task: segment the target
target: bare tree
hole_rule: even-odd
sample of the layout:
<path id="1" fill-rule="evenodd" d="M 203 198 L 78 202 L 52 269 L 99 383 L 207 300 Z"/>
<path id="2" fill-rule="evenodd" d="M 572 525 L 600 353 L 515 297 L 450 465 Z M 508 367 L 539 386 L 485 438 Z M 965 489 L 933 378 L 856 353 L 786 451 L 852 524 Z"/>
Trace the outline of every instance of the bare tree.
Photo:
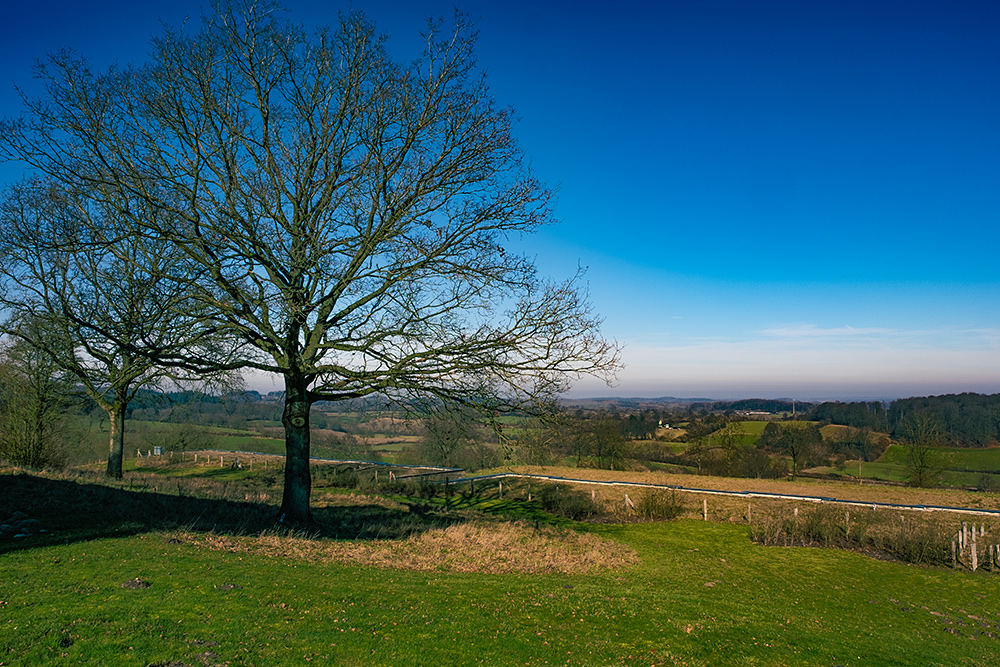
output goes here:
<path id="1" fill-rule="evenodd" d="M 551 221 L 551 192 L 534 179 L 511 133 L 512 111 L 496 105 L 474 60 L 475 31 L 460 14 L 451 30 L 430 22 L 422 56 L 406 66 L 391 60 L 377 31 L 359 12 L 342 15 L 338 26 L 309 33 L 283 20 L 279 7 L 247 1 L 224 5 L 194 36 L 170 29 L 153 43 L 153 63 L 94 74 L 72 53 L 57 54 L 37 69 L 48 90 L 42 100 L 26 100 L 29 113 L 0 127 L 0 150 L 70 186 L 86 188 L 115 213 L 105 226 L 179 249 L 198 282 L 198 299 L 239 343 L 255 351 L 242 361 L 246 367 L 284 377 L 286 460 L 282 517 L 291 522 L 310 523 L 309 412 L 314 401 L 415 393 L 473 406 L 487 415 L 536 404 L 564 390 L 581 373 L 612 377 L 619 363 L 617 345 L 603 339 L 577 278 L 555 283 L 540 279 L 531 260 L 504 248 L 508 241 Z M 180 354 L 162 354 L 160 363 L 215 362 Z"/>
<path id="2" fill-rule="evenodd" d="M 0 458 L 14 464 L 34 468 L 64 464 L 65 452 L 57 435 L 58 427 L 66 410 L 71 390 L 64 373 L 49 354 L 25 343 L 23 339 L 8 336 L 0 353 Z M 22 320 L 20 333 L 31 338 L 37 336 L 42 323 Z"/>
<path id="3" fill-rule="evenodd" d="M 909 481 L 913 486 L 922 487 L 930 486 L 940 473 L 940 447 L 944 440 L 945 432 L 942 423 L 930 411 L 920 410 L 902 418 L 897 429 L 906 451 L 905 465 Z"/>
<path id="4" fill-rule="evenodd" d="M 122 477 L 125 418 L 128 406 L 138 391 L 163 381 L 195 379 L 189 373 L 156 365 L 157 354 L 202 351 L 212 339 L 210 327 L 201 326 L 196 305 L 190 300 L 184 281 L 161 279 L 172 272 L 179 276 L 178 257 L 172 245 L 148 241 L 138 244 L 127 238 L 108 238 L 105 229 L 91 219 L 95 214 L 88 199 L 71 196 L 56 184 L 29 180 L 10 188 L 0 205 L 0 304 L 8 314 L 0 329 L 45 357 L 88 394 L 109 416 L 110 427 L 107 475 Z"/>

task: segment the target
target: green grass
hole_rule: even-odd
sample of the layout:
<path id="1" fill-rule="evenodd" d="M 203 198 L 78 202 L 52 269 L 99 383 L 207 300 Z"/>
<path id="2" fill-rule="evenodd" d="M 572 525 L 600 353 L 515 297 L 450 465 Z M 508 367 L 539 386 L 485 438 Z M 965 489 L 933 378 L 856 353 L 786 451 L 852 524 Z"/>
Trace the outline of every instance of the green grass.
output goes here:
<path id="1" fill-rule="evenodd" d="M 960 470 L 1000 472 L 1000 447 L 984 448 L 972 448 L 943 447 L 937 448 L 939 467 L 951 470 Z M 891 445 L 881 459 L 882 462 L 905 465 L 906 461 L 907 451 L 903 445 Z"/>
<path id="2" fill-rule="evenodd" d="M 934 485 L 957 487 L 976 487 L 982 483 L 982 472 L 987 470 L 989 474 L 1000 474 L 1000 448 L 973 449 L 967 448 L 939 448 L 934 467 L 937 471 L 934 480 Z M 891 445 L 878 462 L 868 462 L 848 461 L 841 467 L 820 467 L 812 470 L 826 474 L 904 482 L 908 480 L 908 474 L 906 462 L 906 448 L 901 445 Z"/>
<path id="3" fill-rule="evenodd" d="M 984 633 L 997 634 L 1000 577 L 908 568 L 869 560 L 856 554 L 800 548 L 778 549 L 752 545 L 743 527 L 686 522 L 593 528 L 606 537 L 628 543 L 640 553 L 642 564 L 630 571 L 593 576 L 516 576 L 414 572 L 320 564 L 242 553 L 213 552 L 171 542 L 167 535 L 157 533 L 19 550 L 2 556 L 0 660 L 8 665 L 165 665 L 169 664 L 300 665 L 309 661 L 341 665 L 573 664 L 577 665 L 990 665 L 1000 656 L 1000 640 Z M 137 577 L 152 583 L 147 589 L 125 590 L 120 584 Z"/>
<path id="4" fill-rule="evenodd" d="M 764 429 L 769 422 L 760 420 L 738 421 L 739 427 L 743 432 L 743 436 L 740 439 L 739 444 L 747 446 L 756 444 Z M 710 436 L 704 436 L 693 441 L 699 444 L 706 444 L 711 438 L 713 442 L 718 438 L 721 429 L 713 432 Z M 780 422 L 782 426 L 790 426 L 800 428 L 815 422 L 811 422 L 798 420 L 799 421 L 788 421 Z"/>
<path id="5" fill-rule="evenodd" d="M 859 475 L 859 461 L 846 461 L 843 467 L 819 467 L 810 469 L 810 471 L 825 474 L 858 478 L 902 482 L 908 482 L 909 475 L 905 465 L 896 463 L 874 462 L 861 462 Z M 951 470 L 937 470 L 933 480 L 933 486 L 964 488 L 977 486 L 980 482 L 981 473 L 966 472 Z"/>
<path id="6" fill-rule="evenodd" d="M 54 528 L 46 535 L 0 545 L 0 665 L 301 665 L 310 662 L 334 665 L 521 665 L 525 664 L 742 666 L 799 665 L 994 665 L 1000 657 L 1000 575 L 913 567 L 869 559 L 856 553 L 806 548 L 766 548 L 750 542 L 746 526 L 697 521 L 576 527 L 631 546 L 641 558 L 637 567 L 594 575 L 510 575 L 392 570 L 316 562 L 244 552 L 212 551 L 173 539 L 173 532 L 139 523 L 109 523 L 108 502 L 93 502 L 92 513 L 71 518 L 74 505 L 48 515 L 41 512 L 46 498 L 20 498 Z M 115 507 L 151 503 L 168 515 L 179 509 L 154 493 L 129 491 L 127 485 L 106 497 Z M 549 522 L 545 514 L 511 501 L 487 501 L 479 507 Z M 322 521 L 378 521 L 371 506 L 338 509 Z M 223 502 L 181 498 L 192 514 L 209 515 Z M 253 514 L 242 504 L 222 507 L 218 513 Z M 120 585 L 137 577 L 152 584 L 133 591 Z M 0 493 L 23 482 L 5 475 L 0 478 Z M 69 482 L 45 482 L 46 489 L 63 488 Z M 451 503 L 456 508 L 468 506 L 458 494 Z M 4 504 L 19 500 L 7 493 Z"/>
<path id="7" fill-rule="evenodd" d="M 214 437 L 211 442 L 211 448 L 226 451 L 250 451 L 266 454 L 285 455 L 285 441 L 277 438 L 268 438 L 256 436 L 239 436 L 227 435 Z"/>

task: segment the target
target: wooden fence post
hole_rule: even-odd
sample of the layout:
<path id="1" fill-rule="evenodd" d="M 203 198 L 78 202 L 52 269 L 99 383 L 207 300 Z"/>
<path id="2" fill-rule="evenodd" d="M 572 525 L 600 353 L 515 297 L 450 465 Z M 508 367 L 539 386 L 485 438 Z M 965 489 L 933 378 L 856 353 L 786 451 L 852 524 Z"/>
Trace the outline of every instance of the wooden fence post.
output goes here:
<path id="1" fill-rule="evenodd" d="M 707 499 L 703 499 L 703 520 L 707 521 L 708 514 L 707 505 Z"/>

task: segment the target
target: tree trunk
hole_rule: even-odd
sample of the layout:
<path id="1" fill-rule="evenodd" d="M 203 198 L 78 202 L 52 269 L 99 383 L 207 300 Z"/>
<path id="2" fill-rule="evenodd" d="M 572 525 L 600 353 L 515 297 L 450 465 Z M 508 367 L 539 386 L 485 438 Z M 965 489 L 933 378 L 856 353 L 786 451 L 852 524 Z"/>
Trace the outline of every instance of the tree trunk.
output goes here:
<path id="1" fill-rule="evenodd" d="M 125 406 L 115 397 L 107 410 L 110 424 L 109 453 L 106 472 L 106 476 L 121 479 L 123 476 L 124 438 Z"/>
<path id="2" fill-rule="evenodd" d="M 309 418 L 311 405 L 308 398 L 306 377 L 286 376 L 286 384 L 285 403 L 282 420 L 285 431 L 286 453 L 283 498 L 278 521 L 285 524 L 302 525 L 309 525 L 313 523 L 310 507 L 311 478 L 310 471 L 310 433 Z"/>

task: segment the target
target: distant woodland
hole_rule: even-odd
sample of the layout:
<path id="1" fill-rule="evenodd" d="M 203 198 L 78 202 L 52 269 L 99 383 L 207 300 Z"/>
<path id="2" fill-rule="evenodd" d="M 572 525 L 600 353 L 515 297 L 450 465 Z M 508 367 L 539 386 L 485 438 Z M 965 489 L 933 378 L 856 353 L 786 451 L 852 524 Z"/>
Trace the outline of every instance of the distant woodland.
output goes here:
<path id="1" fill-rule="evenodd" d="M 931 419 L 940 430 L 943 440 L 955 445 L 971 447 L 987 446 L 1000 442 L 1000 394 L 985 395 L 973 393 L 956 394 L 899 399 L 886 405 L 878 402 L 828 402 L 815 406 L 806 418 L 812 420 L 888 433 L 894 437 L 902 436 L 901 429 L 906 427 L 908 420 L 918 415 Z"/>

